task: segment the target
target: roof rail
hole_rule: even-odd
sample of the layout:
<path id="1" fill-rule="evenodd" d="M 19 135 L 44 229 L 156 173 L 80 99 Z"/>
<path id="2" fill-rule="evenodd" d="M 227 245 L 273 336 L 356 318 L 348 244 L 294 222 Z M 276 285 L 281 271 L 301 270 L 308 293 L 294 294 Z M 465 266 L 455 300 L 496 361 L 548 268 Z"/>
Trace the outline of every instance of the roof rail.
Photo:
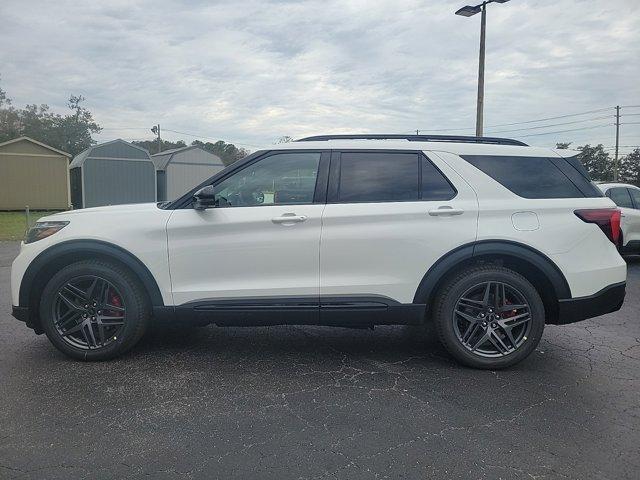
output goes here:
<path id="1" fill-rule="evenodd" d="M 345 140 L 355 139 L 360 140 L 390 140 L 395 139 L 419 142 L 438 142 L 461 143 L 493 144 L 498 145 L 529 146 L 521 141 L 512 139 L 492 137 L 459 136 L 445 135 L 414 135 L 392 134 L 339 134 L 337 135 L 322 135 L 306 137 L 296 140 L 297 142 L 312 141 Z"/>

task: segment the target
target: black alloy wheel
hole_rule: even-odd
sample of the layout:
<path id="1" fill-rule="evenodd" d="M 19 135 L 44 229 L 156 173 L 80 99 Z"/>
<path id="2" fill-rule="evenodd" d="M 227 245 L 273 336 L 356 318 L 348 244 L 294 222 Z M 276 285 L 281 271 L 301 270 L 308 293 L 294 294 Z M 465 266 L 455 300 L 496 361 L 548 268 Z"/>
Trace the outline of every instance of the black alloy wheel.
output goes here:
<path id="1" fill-rule="evenodd" d="M 511 285 L 501 282 L 486 281 L 478 284 L 468 289 L 458 300 L 452 316 L 453 327 L 457 337 L 462 345 L 477 355 L 490 358 L 508 355 L 521 347 L 526 340 L 531 326 L 531 310 L 523 294 Z"/>
<path id="2" fill-rule="evenodd" d="M 124 328 L 126 316 L 126 308 L 122 296 L 116 287 L 106 279 L 91 275 L 84 275 L 70 280 L 60 287 L 55 300 L 52 305 L 52 316 L 55 327 L 63 340 L 70 345 L 82 349 L 89 350 L 104 347 L 117 340 Z"/>
<path id="3" fill-rule="evenodd" d="M 488 369 L 500 369 L 516 364 L 531 354 L 541 339 L 546 319 L 544 304 L 538 291 L 527 279 L 517 272 L 501 266 L 488 264 L 467 267 L 448 278 L 437 292 L 433 307 L 433 321 L 441 343 L 456 360 L 470 367 Z"/>
<path id="4" fill-rule="evenodd" d="M 61 269 L 47 282 L 42 293 L 40 303 L 40 322 L 45 333 L 54 346 L 67 355 L 79 360 L 105 360 L 117 357 L 135 345 L 145 332 L 149 321 L 151 309 L 147 294 L 138 278 L 128 269 L 114 262 L 96 259 L 76 262 Z"/>

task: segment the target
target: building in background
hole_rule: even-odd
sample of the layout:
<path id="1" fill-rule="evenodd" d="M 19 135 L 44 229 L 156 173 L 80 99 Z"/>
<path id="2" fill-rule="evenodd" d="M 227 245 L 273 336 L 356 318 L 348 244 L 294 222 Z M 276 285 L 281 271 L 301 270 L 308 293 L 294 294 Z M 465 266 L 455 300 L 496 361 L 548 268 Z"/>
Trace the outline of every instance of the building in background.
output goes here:
<path id="1" fill-rule="evenodd" d="M 23 210 L 27 206 L 33 210 L 67 210 L 70 205 L 69 172 L 68 167 L 71 155 L 28 137 L 21 137 L 0 144 L 0 210 Z"/>
<path id="2" fill-rule="evenodd" d="M 151 202 L 156 201 L 156 176 L 154 164 L 146 150 L 120 139 L 90 147 L 76 156 L 69 166 L 71 182 L 71 202 L 74 208 L 83 208 L 108 205 Z"/>
<path id="3" fill-rule="evenodd" d="M 217 156 L 197 146 L 189 146 L 161 152 L 152 156 L 157 172 L 157 189 L 159 201 L 174 200 L 224 168 L 222 160 Z"/>

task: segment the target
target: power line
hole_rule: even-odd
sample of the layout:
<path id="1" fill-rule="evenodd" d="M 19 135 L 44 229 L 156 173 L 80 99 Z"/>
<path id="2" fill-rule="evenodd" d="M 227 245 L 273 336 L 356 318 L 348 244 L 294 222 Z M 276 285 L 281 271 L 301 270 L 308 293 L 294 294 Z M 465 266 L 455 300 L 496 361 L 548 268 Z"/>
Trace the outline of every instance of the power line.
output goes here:
<path id="1" fill-rule="evenodd" d="M 539 123 L 540 122 L 572 117 L 584 115 L 592 113 L 597 113 L 610 110 L 615 107 L 607 107 L 605 108 L 598 109 L 576 113 L 543 118 L 534 120 L 530 120 L 521 122 L 516 122 L 503 124 L 499 124 L 488 126 L 486 126 L 487 129 L 501 127 L 511 126 L 535 123 Z M 425 129 L 420 129 L 421 131 L 430 132 L 455 131 L 473 130 L 473 128 L 451 128 L 447 129 L 439 129 L 435 130 Z"/>
<path id="2" fill-rule="evenodd" d="M 559 131 L 551 132 L 538 133 L 534 134 L 521 135 L 517 136 L 523 138 L 526 137 L 539 136 L 557 134 L 577 131 L 591 129 L 606 127 L 614 125 L 615 124 L 608 123 L 610 124 L 603 124 L 594 126 L 578 128 L 576 129 L 571 129 Z"/>
<path id="3" fill-rule="evenodd" d="M 222 139 L 217 139 L 209 137 L 202 135 L 176 131 L 169 129 L 165 128 L 162 130 L 166 131 L 203 139 L 206 140 L 217 141 Z M 100 130 L 148 130 L 148 127 L 105 127 Z M 239 142 L 231 142 L 234 144 L 242 146 L 247 146 L 255 148 L 261 148 L 262 146 L 241 143 Z"/>
<path id="4" fill-rule="evenodd" d="M 147 130 L 147 127 L 101 127 L 101 130 L 129 130 L 140 129 Z"/>
<path id="5" fill-rule="evenodd" d="M 564 122 L 552 124 L 542 125 L 537 126 L 520 128 L 494 132 L 489 132 L 492 134 L 496 134 L 513 132 L 522 131 L 532 130 L 551 127 L 557 126 L 577 124 L 592 121 L 598 120 L 607 119 L 612 117 L 612 115 L 606 115 L 608 116 L 594 117 L 589 119 L 579 120 L 568 122 Z"/>

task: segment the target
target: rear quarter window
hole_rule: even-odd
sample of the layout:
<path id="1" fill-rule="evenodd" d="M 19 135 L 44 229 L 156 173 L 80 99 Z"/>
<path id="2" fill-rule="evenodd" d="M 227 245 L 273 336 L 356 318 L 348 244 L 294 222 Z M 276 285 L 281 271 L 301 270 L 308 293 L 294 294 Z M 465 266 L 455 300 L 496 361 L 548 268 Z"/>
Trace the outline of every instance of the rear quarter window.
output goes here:
<path id="1" fill-rule="evenodd" d="M 464 155 L 464 159 L 514 193 L 519 196 L 532 199 L 570 198 L 601 197 L 602 193 L 592 184 L 586 173 L 578 170 L 563 158 L 473 155 Z"/>

